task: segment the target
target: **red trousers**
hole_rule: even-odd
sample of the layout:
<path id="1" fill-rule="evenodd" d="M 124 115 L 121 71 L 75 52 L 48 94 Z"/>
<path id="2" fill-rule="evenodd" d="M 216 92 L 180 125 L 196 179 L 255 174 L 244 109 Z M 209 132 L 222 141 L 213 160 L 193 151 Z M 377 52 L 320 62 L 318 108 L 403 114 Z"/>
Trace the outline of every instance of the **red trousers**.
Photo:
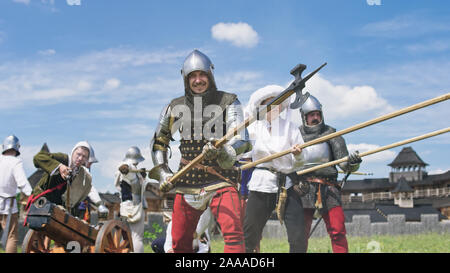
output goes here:
<path id="1" fill-rule="evenodd" d="M 225 244 L 224 247 L 224 253 L 245 253 L 245 247 L 241 217 L 241 207 L 238 193 L 236 189 L 232 187 L 228 187 L 217 190 L 209 205 L 214 216 L 221 229 Z M 193 235 L 196 229 L 197 224 L 200 217 L 203 212 L 192 207 L 185 201 L 183 194 L 177 194 L 175 198 L 172 219 L 172 247 L 175 253 L 193 253 Z"/>
<path id="2" fill-rule="evenodd" d="M 346 237 L 345 218 L 343 210 L 341 206 L 338 206 L 331 209 L 326 213 L 322 214 L 323 219 L 326 225 L 326 228 L 331 240 L 332 247 L 333 253 L 348 253 L 348 245 Z M 304 209 L 305 229 L 306 234 L 306 238 L 308 238 L 310 233 L 313 216 L 315 209 Z"/>

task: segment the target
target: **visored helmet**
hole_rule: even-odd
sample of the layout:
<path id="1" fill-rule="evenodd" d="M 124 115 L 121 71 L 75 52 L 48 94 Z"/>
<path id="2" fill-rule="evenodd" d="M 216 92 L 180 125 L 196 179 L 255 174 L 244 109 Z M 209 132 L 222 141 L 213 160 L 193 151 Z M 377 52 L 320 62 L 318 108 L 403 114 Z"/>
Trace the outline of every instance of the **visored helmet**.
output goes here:
<path id="1" fill-rule="evenodd" d="M 127 151 L 125 157 L 123 161 L 128 162 L 129 162 L 132 164 L 137 164 L 145 160 L 146 159 L 142 156 L 139 148 L 135 146 L 131 146 Z"/>
<path id="2" fill-rule="evenodd" d="M 12 149 L 14 149 L 17 153 L 17 155 L 20 155 L 20 151 L 19 150 L 20 146 L 19 139 L 14 135 L 10 135 L 4 139 L 2 147 L 2 154 L 6 151 Z"/>

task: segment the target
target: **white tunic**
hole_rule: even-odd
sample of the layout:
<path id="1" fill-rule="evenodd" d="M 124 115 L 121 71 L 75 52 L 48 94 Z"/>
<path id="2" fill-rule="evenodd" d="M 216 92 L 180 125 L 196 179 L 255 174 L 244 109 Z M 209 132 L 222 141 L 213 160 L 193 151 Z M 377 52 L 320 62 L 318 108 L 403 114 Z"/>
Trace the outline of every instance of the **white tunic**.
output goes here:
<path id="1" fill-rule="evenodd" d="M 31 195 L 32 189 L 30 184 L 25 174 L 21 158 L 16 157 L 12 156 L 5 156 L 1 155 L 0 158 L 0 214 L 8 214 L 10 206 L 10 196 L 15 198 L 18 188 L 26 195 Z M 18 212 L 16 200 L 13 204 L 12 214 Z"/>
<path id="2" fill-rule="evenodd" d="M 284 119 L 280 118 L 275 120 L 270 125 L 268 121 L 264 120 L 254 122 L 249 128 L 250 139 L 252 140 L 253 148 L 251 152 L 252 158 L 252 162 L 273 154 L 290 149 L 294 144 L 303 144 L 303 139 L 299 130 L 296 125 Z M 256 168 L 253 172 L 250 180 L 248 184 L 248 189 L 251 191 L 255 191 L 269 193 L 276 193 L 278 190 L 278 183 L 276 175 L 270 171 Z M 276 170 L 276 171 L 288 174 L 292 169 L 294 158 L 292 154 L 288 154 L 279 158 L 257 165 L 257 166 Z M 268 130 L 271 126 L 271 131 Z"/>

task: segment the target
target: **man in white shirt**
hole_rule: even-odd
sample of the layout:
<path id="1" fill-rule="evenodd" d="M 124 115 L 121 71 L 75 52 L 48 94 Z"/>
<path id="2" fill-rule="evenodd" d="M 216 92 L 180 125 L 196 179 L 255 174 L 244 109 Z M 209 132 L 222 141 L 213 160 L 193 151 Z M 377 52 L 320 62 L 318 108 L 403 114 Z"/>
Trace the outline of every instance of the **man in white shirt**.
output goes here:
<path id="1" fill-rule="evenodd" d="M 25 174 L 22 161 L 19 157 L 20 153 L 19 149 L 20 147 L 19 139 L 16 136 L 12 135 L 6 138 L 3 142 L 2 149 L 2 156 L 0 156 L 0 219 L 3 232 L 7 232 L 8 234 L 6 246 L 6 253 L 17 253 L 18 223 L 18 207 L 15 198 L 18 189 L 27 196 L 31 195 L 32 190 L 31 186 Z"/>
<path id="2" fill-rule="evenodd" d="M 246 208 L 244 223 L 244 232 L 246 251 L 248 253 L 259 252 L 258 246 L 262 236 L 263 228 L 271 216 L 277 204 L 277 194 L 280 182 L 285 179 L 287 174 L 291 171 L 294 157 L 290 154 L 284 156 L 268 162 L 262 163 L 256 166 L 248 183 L 249 195 Z M 299 131 L 294 124 L 290 122 L 290 117 L 289 100 L 285 100 L 282 104 L 278 106 L 259 120 L 250 125 L 248 129 L 253 148 L 250 153 L 253 161 L 269 156 L 277 152 L 291 148 L 295 144 L 303 143 Z M 253 116 L 258 112 L 258 108 L 263 107 L 283 91 L 282 86 L 269 85 L 254 92 L 251 96 L 248 104 L 245 110 L 246 118 Z"/>

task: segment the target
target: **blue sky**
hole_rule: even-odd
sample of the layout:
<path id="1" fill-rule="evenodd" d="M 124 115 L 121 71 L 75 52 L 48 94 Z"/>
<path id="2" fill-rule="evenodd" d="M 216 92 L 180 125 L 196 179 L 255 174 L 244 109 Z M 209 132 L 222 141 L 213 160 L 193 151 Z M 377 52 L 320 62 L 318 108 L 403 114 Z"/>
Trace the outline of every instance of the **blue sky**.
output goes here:
<path id="1" fill-rule="evenodd" d="M 324 106 L 325 122 L 340 130 L 375 117 L 450 92 L 450 4 L 444 1 L 405 1 L 371 0 L 331 1 L 143 1 L 93 0 L 6 0 L 0 2 L 0 134 L 3 138 L 10 134 L 18 136 L 22 144 L 22 155 L 28 175 L 35 170 L 31 159 L 45 141 L 52 151 L 69 153 L 73 145 L 80 140 L 89 140 L 100 162 L 93 166 L 94 183 L 99 190 L 113 192 L 113 173 L 129 146 L 137 145 L 147 159 L 141 167 L 152 167 L 149 146 L 160 111 L 171 99 L 183 94 L 181 64 L 188 53 L 196 47 L 209 55 L 215 66 L 215 77 L 219 89 L 236 93 L 244 105 L 252 92 L 269 84 L 287 86 L 294 78 L 288 73 L 298 62 L 308 65 L 305 75 L 323 63 L 329 63 L 307 85 L 306 90 L 320 99 Z M 450 107 L 447 101 L 344 136 L 350 149 L 364 151 L 447 127 Z M 411 144 L 426 163 L 431 174 L 449 170 L 449 134 Z M 361 171 L 374 173 L 374 177 L 387 177 L 390 170 L 387 166 L 401 149 L 401 147 L 364 158 Z M 180 155 L 176 151 L 170 165 L 175 167 Z"/>

